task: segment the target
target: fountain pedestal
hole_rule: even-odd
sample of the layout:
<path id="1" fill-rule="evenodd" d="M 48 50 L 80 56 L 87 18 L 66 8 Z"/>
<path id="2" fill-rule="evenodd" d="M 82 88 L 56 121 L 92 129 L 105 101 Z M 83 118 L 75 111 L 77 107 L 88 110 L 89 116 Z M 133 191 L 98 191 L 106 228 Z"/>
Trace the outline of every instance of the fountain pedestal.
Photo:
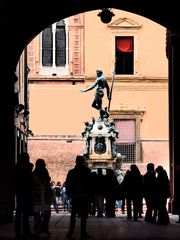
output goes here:
<path id="1" fill-rule="evenodd" d="M 115 140 L 118 136 L 118 132 L 115 130 L 115 126 L 114 122 L 109 122 L 108 119 L 101 119 L 101 118 L 96 121 L 93 119 L 92 123 L 85 122 L 85 129 L 82 135 L 85 140 L 86 146 L 86 153 L 83 155 L 85 156 L 88 167 L 93 168 L 108 168 L 115 169 L 116 162 L 116 158 L 117 154 L 115 150 Z"/>

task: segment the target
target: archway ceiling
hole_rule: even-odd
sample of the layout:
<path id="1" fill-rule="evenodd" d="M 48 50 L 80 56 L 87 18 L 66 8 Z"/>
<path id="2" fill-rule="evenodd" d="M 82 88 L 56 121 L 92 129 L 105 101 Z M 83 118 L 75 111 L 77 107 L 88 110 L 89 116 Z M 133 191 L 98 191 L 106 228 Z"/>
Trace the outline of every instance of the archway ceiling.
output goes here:
<path id="1" fill-rule="evenodd" d="M 29 1 L 25 0 L 1 0 L 0 7 L 1 36 L 0 41 L 1 46 L 3 46 L 0 51 L 1 57 L 3 57 L 5 63 L 11 61 L 12 64 L 16 65 L 19 59 L 21 53 L 29 42 L 40 32 L 49 25 L 61 19 L 80 13 L 88 11 L 95 10 L 107 7 L 110 8 L 115 8 L 135 13 L 148 18 L 162 25 L 177 34 L 180 34 L 180 23 L 179 18 L 180 10 L 180 6 L 177 0 L 166 1 L 160 2 L 156 0 L 80 0 L 55 0 L 48 2 L 41 0 L 33 0 Z"/>

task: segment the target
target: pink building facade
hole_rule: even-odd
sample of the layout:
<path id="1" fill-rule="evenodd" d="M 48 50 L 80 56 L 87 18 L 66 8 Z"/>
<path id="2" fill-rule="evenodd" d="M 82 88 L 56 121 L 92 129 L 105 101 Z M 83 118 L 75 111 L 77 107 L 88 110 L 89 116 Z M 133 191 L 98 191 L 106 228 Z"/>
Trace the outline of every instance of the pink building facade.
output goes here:
<path id="1" fill-rule="evenodd" d="M 100 11 L 93 11 L 73 16 L 55 23 L 31 41 L 27 48 L 29 75 L 29 95 L 30 111 L 29 124 L 35 136 L 28 138 L 28 150 L 34 163 L 40 157 L 46 160 L 52 179 L 56 181 L 64 181 L 67 171 L 73 167 L 76 155 L 85 151 L 85 143 L 81 135 L 84 129 L 84 121 L 91 122 L 92 118 L 98 119 L 98 112 L 91 107 L 91 103 L 94 97 L 94 90 L 82 94 L 80 90 L 89 86 L 96 80 L 96 69 L 101 69 L 111 87 L 113 76 L 114 81 L 110 111 L 110 119 L 115 121 L 116 128 L 119 132 L 119 137 L 116 142 L 118 151 L 127 156 L 123 165 L 123 169 L 128 169 L 131 163 L 137 163 L 142 173 L 146 171 L 146 163 L 153 162 L 155 166 L 163 165 L 169 174 L 169 148 L 168 125 L 168 89 L 167 74 L 168 68 L 166 54 L 166 29 L 158 24 L 138 15 L 123 11 L 113 9 L 115 15 L 109 24 L 102 23 L 97 15 Z M 109 101 L 104 97 L 103 105 L 107 106 Z"/>

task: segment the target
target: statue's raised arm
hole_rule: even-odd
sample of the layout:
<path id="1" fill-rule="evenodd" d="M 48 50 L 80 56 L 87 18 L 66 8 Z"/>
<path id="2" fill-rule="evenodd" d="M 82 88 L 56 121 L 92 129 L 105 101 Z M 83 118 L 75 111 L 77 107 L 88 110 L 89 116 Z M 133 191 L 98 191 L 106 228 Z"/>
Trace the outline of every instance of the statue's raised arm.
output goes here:
<path id="1" fill-rule="evenodd" d="M 91 90 L 97 86 L 98 82 L 97 79 L 94 84 L 92 84 L 89 88 L 85 89 L 84 89 L 79 90 L 82 92 L 86 92 L 90 90 Z"/>
<path id="2" fill-rule="evenodd" d="M 108 83 L 101 70 L 96 70 L 96 73 L 97 77 L 95 83 L 93 84 L 88 88 L 84 90 L 81 90 L 81 92 L 86 92 L 90 90 L 91 90 L 96 87 L 95 98 L 92 103 L 92 107 L 98 110 L 99 110 L 101 119 L 106 118 L 108 118 L 109 114 L 106 106 L 105 111 L 102 107 L 102 99 L 104 96 L 104 90 L 106 87 L 108 101 L 110 98 L 109 87 Z"/>

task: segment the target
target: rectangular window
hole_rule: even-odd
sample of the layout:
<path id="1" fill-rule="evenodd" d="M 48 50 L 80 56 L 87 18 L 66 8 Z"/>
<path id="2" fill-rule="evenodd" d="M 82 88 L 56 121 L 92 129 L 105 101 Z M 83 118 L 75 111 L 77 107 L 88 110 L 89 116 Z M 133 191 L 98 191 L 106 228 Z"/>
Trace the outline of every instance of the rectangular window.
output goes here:
<path id="1" fill-rule="evenodd" d="M 126 157 L 123 162 L 132 163 L 136 162 L 136 120 L 134 119 L 116 119 L 114 120 L 116 129 L 119 133 L 119 137 L 116 140 L 116 151 L 121 153 L 121 154 L 126 156 Z"/>
<path id="2" fill-rule="evenodd" d="M 56 42 L 56 58 L 55 56 L 56 62 L 56 66 L 65 66 L 66 62 L 66 40 L 65 27 L 63 26 L 58 26 L 57 25 L 55 38 Z"/>
<path id="3" fill-rule="evenodd" d="M 115 44 L 116 49 L 115 50 L 116 64 L 116 68 L 115 70 L 116 74 L 134 74 L 134 37 L 130 36 L 126 37 L 122 36 L 124 37 L 116 37 L 115 40 L 116 41 Z"/>
<path id="4" fill-rule="evenodd" d="M 60 21 L 52 25 L 45 29 L 42 33 L 42 66 L 44 67 L 52 67 L 54 72 L 54 70 L 57 67 L 64 68 L 66 64 L 66 39 L 67 41 L 66 36 L 65 21 L 63 20 Z M 47 70 L 49 71 L 50 68 Z"/>
<path id="5" fill-rule="evenodd" d="M 42 65 L 45 66 L 52 66 L 53 60 L 53 41 L 52 26 L 51 26 L 47 28 L 43 31 L 42 36 Z"/>

